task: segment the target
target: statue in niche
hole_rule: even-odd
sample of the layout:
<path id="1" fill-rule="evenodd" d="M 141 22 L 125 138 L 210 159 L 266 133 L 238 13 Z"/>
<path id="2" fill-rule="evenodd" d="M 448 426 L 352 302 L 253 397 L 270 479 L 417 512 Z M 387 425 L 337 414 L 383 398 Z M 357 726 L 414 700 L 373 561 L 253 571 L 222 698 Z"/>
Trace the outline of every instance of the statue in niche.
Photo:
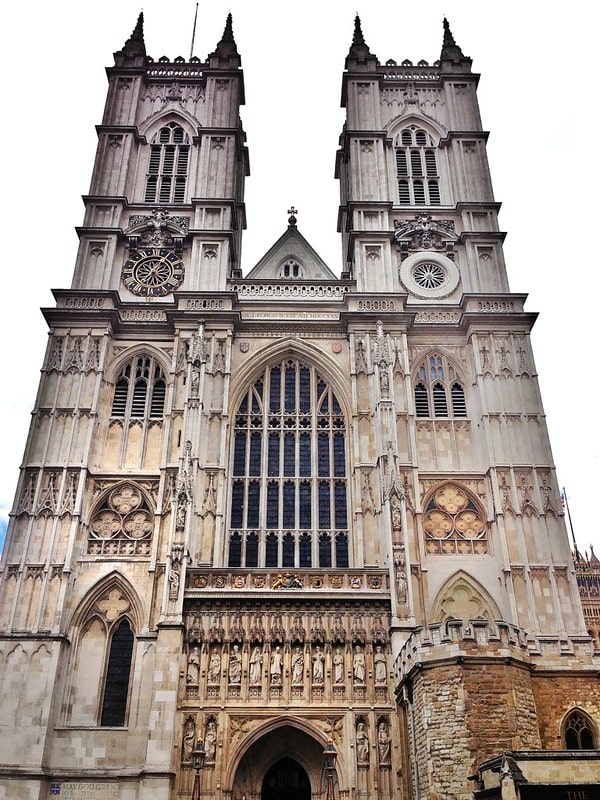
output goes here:
<path id="1" fill-rule="evenodd" d="M 391 515 L 392 521 L 392 526 L 393 530 L 402 530 L 402 522 L 401 507 L 400 500 L 397 494 L 394 492 L 390 498 Z"/>
<path id="2" fill-rule="evenodd" d="M 217 733 L 216 723 L 214 719 L 210 719 L 207 725 L 204 744 L 206 756 L 206 762 L 213 763 L 215 762 L 216 753 Z"/>
<path id="3" fill-rule="evenodd" d="M 315 652 L 312 659 L 313 664 L 312 675 L 313 684 L 322 684 L 324 681 L 324 663 L 325 657 L 319 646 L 316 646 Z"/>
<path id="4" fill-rule="evenodd" d="M 188 717 L 185 722 L 184 727 L 182 743 L 182 755 L 181 759 L 182 763 L 191 763 L 192 759 L 192 751 L 195 744 L 195 735 L 196 727 L 194 719 L 192 717 Z"/>
<path id="5" fill-rule="evenodd" d="M 270 676 L 272 685 L 281 685 L 282 679 L 282 673 L 283 663 L 281 651 L 279 646 L 277 646 L 271 656 L 270 667 Z"/>
<path id="6" fill-rule="evenodd" d="M 263 658 L 262 651 L 259 646 L 255 646 L 250 657 L 249 668 L 249 681 L 250 685 L 255 685 L 261 683 L 261 677 Z"/>
<path id="7" fill-rule="evenodd" d="M 304 655 L 300 647 L 297 646 L 292 657 L 291 665 L 292 669 L 292 684 L 298 684 L 303 682 L 304 659 Z"/>
<path id="8" fill-rule="evenodd" d="M 242 664 L 242 660 L 238 645 L 234 645 L 229 658 L 229 684 L 241 684 Z"/>
<path id="9" fill-rule="evenodd" d="M 221 655 L 216 649 L 212 651 L 208 669 L 208 682 L 211 684 L 220 683 L 221 663 Z"/>
<path id="10" fill-rule="evenodd" d="M 353 657 L 353 677 L 354 683 L 365 685 L 366 670 L 365 655 L 360 646 L 357 646 Z"/>
<path id="11" fill-rule="evenodd" d="M 356 750 L 357 762 L 360 764 L 369 764 L 369 741 L 368 734 L 365 723 L 361 721 L 358 724 L 356 730 Z"/>
<path id="12" fill-rule="evenodd" d="M 379 760 L 380 765 L 390 765 L 391 738 L 389 732 L 387 720 L 379 720 L 377 736 L 377 744 Z"/>
<path id="13" fill-rule="evenodd" d="M 386 656 L 381 646 L 377 646 L 374 656 L 374 662 L 375 684 L 381 685 L 387 683 L 387 661 Z"/>
<path id="14" fill-rule="evenodd" d="M 342 650 L 338 648 L 335 653 L 333 657 L 334 679 L 334 684 L 338 685 L 343 684 L 344 680 L 344 655 Z"/>
<path id="15" fill-rule="evenodd" d="M 200 652 L 198 647 L 194 646 L 188 657 L 186 676 L 186 683 L 189 684 L 196 685 L 199 683 L 200 665 Z"/>

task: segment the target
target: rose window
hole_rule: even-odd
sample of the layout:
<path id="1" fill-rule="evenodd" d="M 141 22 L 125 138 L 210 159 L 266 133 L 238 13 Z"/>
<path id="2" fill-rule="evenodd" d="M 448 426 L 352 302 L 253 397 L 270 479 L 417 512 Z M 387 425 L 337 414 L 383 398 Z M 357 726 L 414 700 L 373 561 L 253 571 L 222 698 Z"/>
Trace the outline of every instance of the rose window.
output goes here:
<path id="1" fill-rule="evenodd" d="M 443 285 L 446 279 L 446 271 L 438 264 L 430 262 L 421 262 L 416 265 L 413 271 L 413 280 L 421 287 L 427 289 L 436 289 Z"/>
<path id="2" fill-rule="evenodd" d="M 447 484 L 436 491 L 428 503 L 423 522 L 426 541 L 426 549 L 429 554 L 453 554 L 462 555 L 487 553 L 488 549 L 486 524 L 480 511 L 464 489 L 454 484 Z"/>
<path id="3" fill-rule="evenodd" d="M 134 485 L 124 484 L 115 489 L 107 495 L 103 503 L 93 515 L 90 524 L 88 544 L 88 553 L 96 555 L 149 555 L 153 528 L 153 515 L 141 492 Z"/>

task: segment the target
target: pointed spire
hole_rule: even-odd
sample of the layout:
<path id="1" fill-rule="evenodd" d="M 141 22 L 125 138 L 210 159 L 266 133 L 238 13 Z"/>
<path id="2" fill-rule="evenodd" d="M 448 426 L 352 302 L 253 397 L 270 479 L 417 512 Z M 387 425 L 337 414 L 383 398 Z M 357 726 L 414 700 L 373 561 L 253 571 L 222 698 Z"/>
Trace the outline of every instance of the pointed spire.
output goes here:
<path id="1" fill-rule="evenodd" d="M 444 17 L 443 22 L 444 32 L 442 49 L 441 54 L 441 59 L 446 59 L 455 60 L 464 59 L 465 57 L 461 49 L 457 44 L 451 31 L 448 19 Z"/>
<path id="2" fill-rule="evenodd" d="M 146 54 L 143 29 L 144 18 L 142 10 L 138 17 L 136 25 L 130 37 L 125 44 L 121 52 L 123 55 L 132 56 L 142 55 L 145 56 Z"/>
<path id="3" fill-rule="evenodd" d="M 355 58 L 361 60 L 372 55 L 367 44 L 366 44 L 362 30 L 360 18 L 357 13 L 354 23 L 354 29 L 352 43 L 348 55 L 349 58 Z"/>
<path id="4" fill-rule="evenodd" d="M 233 33 L 232 18 L 231 11 L 227 17 L 223 35 L 217 46 L 215 51 L 211 55 L 222 59 L 226 59 L 234 57 L 239 57 Z"/>
<path id="5" fill-rule="evenodd" d="M 346 61 L 346 68 L 349 69 L 351 65 L 355 67 L 359 64 L 364 64 L 370 62 L 372 66 L 377 66 L 377 57 L 371 53 L 369 48 L 365 41 L 362 30 L 360 18 L 357 13 L 355 17 L 354 24 L 353 38 Z"/>

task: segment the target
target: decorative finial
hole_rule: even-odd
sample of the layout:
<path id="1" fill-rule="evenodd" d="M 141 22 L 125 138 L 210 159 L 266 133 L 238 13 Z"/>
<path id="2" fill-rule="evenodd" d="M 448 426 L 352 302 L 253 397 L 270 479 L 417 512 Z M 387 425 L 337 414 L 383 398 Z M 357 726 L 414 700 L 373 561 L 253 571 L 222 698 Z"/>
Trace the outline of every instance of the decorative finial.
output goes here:
<path id="1" fill-rule="evenodd" d="M 459 60 L 465 58 L 460 47 L 457 45 L 450 28 L 449 23 L 446 17 L 444 17 L 443 22 L 444 32 L 442 49 L 441 54 L 441 59 Z"/>
<path id="2" fill-rule="evenodd" d="M 290 227 L 296 226 L 297 222 L 297 219 L 295 215 L 298 213 L 294 206 L 292 205 L 290 209 L 289 208 L 287 214 L 291 214 L 288 220 L 288 223 Z"/>
<path id="3" fill-rule="evenodd" d="M 228 58 L 239 55 L 237 49 L 233 33 L 232 18 L 231 12 L 229 12 L 227 16 L 224 31 L 222 37 L 217 46 L 214 55 L 215 55 L 221 58 Z"/>
<path id="4" fill-rule="evenodd" d="M 129 56 L 133 56 L 140 55 L 145 56 L 146 54 L 143 29 L 144 17 L 142 10 L 139 15 L 134 29 L 131 35 L 120 52 L 124 55 Z"/>
<path id="5" fill-rule="evenodd" d="M 354 28 L 352 42 L 347 59 L 357 60 L 358 62 L 372 61 L 375 66 L 378 59 L 370 51 L 368 46 L 365 41 L 361 25 L 360 17 L 356 14 L 354 22 Z"/>

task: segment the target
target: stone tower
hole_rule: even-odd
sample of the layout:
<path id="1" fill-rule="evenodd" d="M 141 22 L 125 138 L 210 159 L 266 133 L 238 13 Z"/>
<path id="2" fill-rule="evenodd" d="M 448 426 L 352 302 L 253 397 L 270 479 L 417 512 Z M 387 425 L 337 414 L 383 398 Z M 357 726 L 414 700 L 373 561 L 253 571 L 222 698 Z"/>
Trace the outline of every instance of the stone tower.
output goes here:
<path id="1" fill-rule="evenodd" d="M 476 95 L 477 77 L 445 23 L 440 61 L 382 65 L 366 45 L 358 18 L 341 85 L 346 117 L 335 168 L 340 184 L 341 271 L 332 271 L 301 233 L 292 207 L 286 230 L 245 277 L 239 265 L 248 157 L 239 112 L 244 100 L 243 76 L 229 15 L 221 41 L 205 61 L 148 57 L 141 15 L 131 37 L 115 55 L 71 289 L 55 292 L 56 307 L 45 310 L 50 336 L 2 564 L 0 712 L 0 797 L 165 800 L 201 795 L 208 800 L 346 800 L 527 796 L 523 785 L 547 785 L 554 773 L 581 787 L 598 785 L 598 764 L 587 750 L 597 745 L 600 710 L 599 662 L 584 624 L 528 335 L 536 316 L 524 310 L 524 295 L 510 294 Z M 194 746 L 203 742 L 205 766 L 194 770 Z M 324 750 L 337 760 L 325 770 Z"/>

